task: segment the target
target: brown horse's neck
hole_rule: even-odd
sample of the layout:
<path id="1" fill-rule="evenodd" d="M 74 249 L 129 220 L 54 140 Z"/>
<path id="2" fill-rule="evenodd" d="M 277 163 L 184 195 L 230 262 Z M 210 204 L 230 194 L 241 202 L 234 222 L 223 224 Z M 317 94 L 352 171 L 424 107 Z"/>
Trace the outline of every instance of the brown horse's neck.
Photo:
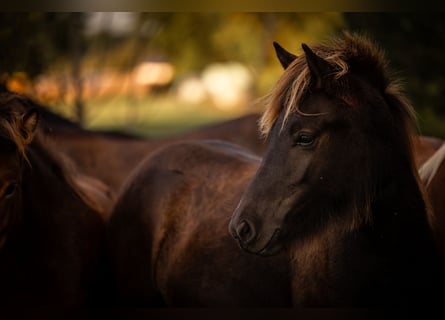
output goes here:
<path id="1" fill-rule="evenodd" d="M 397 172 L 385 183 L 381 187 L 377 192 L 375 199 L 371 205 L 372 215 L 370 230 L 375 238 L 376 242 L 381 244 L 388 250 L 396 249 L 401 254 L 409 254 L 415 250 L 419 250 L 419 253 L 429 254 L 434 252 L 434 241 L 432 237 L 432 231 L 428 219 L 429 212 L 428 207 L 420 186 L 415 176 L 409 172 Z"/>
<path id="2" fill-rule="evenodd" d="M 295 304 L 309 306 L 394 306 L 412 303 L 429 303 L 431 289 L 437 280 L 437 263 L 434 243 L 428 221 L 423 195 L 414 175 L 394 176 L 389 183 L 383 185 L 371 206 L 372 221 L 356 229 L 346 232 L 339 232 L 338 225 L 305 242 L 291 246 L 290 252 L 293 274 L 297 276 L 292 281 Z"/>
<path id="3" fill-rule="evenodd" d="M 24 199 L 22 208 L 23 224 L 39 224 L 43 221 L 54 221 L 68 215 L 76 212 L 80 215 L 89 209 L 77 196 L 68 182 L 66 177 L 65 166 L 60 159 L 37 140 L 32 142 L 27 151 L 29 163 L 25 163 L 22 180 L 22 198 Z"/>

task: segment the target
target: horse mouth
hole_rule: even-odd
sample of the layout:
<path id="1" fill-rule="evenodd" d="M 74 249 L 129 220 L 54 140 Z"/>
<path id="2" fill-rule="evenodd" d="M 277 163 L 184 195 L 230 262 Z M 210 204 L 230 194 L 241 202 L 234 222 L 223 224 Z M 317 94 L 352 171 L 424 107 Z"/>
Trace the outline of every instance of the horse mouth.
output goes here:
<path id="1" fill-rule="evenodd" d="M 258 255 L 263 256 L 271 256 L 276 254 L 280 252 L 282 248 L 282 245 L 278 242 L 276 241 L 280 233 L 281 229 L 277 228 L 278 229 L 275 229 L 271 237 L 268 241 L 264 246 L 264 247 L 259 250 L 253 250 L 244 245 L 239 241 L 239 244 L 241 248 L 245 251 L 249 253 Z"/>

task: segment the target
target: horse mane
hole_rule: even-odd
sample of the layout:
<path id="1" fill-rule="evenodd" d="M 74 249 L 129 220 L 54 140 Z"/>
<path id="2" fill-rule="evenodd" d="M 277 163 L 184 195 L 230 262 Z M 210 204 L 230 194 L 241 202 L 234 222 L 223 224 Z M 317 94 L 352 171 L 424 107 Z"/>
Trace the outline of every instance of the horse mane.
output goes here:
<path id="1" fill-rule="evenodd" d="M 99 214 L 101 218 L 105 217 L 108 213 L 108 204 L 104 203 L 105 199 L 103 198 L 107 198 L 111 201 L 114 201 L 114 195 L 103 182 L 93 177 L 87 176 L 81 173 L 73 160 L 63 153 L 57 151 L 55 143 L 38 129 L 38 130 L 32 143 L 33 150 L 42 158 L 44 165 L 51 168 L 51 172 L 55 174 L 55 176 L 66 183 L 69 187 L 81 200 L 88 208 Z M 103 193 L 100 198 L 91 194 L 92 188 L 97 192 Z M 100 188 L 95 187 L 93 184 L 100 185 Z"/>
<path id="2" fill-rule="evenodd" d="M 15 100 L 20 103 L 28 110 L 32 108 L 36 109 L 39 113 L 45 131 L 51 131 L 51 126 L 56 126 L 59 128 L 64 128 L 65 130 L 78 131 L 85 131 L 79 124 L 68 119 L 52 111 L 51 111 L 49 107 L 38 103 L 34 100 L 29 97 L 22 94 L 21 94 L 8 91 L 0 93 L 0 101 L 9 101 L 9 103 Z"/>
<path id="3" fill-rule="evenodd" d="M 2 106 L 0 109 L 0 135 L 3 139 L 7 140 L 11 140 L 16 146 L 20 155 L 27 160 L 26 149 L 27 141 L 24 136 L 20 131 L 20 126 L 18 122 L 20 121 L 22 113 L 20 111 L 24 110 L 22 101 L 19 95 L 13 94 L 9 93 L 0 93 L 0 106 Z M 16 106 L 19 105 L 19 108 Z"/>
<path id="4" fill-rule="evenodd" d="M 398 108 L 402 115 L 405 128 L 411 133 L 417 131 L 416 118 L 414 110 L 402 93 L 400 82 L 392 77 L 388 69 L 384 53 L 374 42 L 362 35 L 354 34 L 344 31 L 341 36 L 332 38 L 311 46 L 313 52 L 331 64 L 333 73 L 329 76 L 333 76 L 340 88 L 347 86 L 342 78 L 349 73 L 355 73 L 365 78 L 381 92 L 387 99 L 388 104 L 392 107 Z M 305 54 L 301 54 L 288 66 L 269 94 L 264 97 L 267 106 L 259 122 L 260 131 L 263 136 L 267 137 L 273 125 L 281 112 L 285 112 L 284 123 L 291 113 L 299 112 L 298 108 L 301 101 L 310 88 L 311 80 L 310 70 L 306 62 Z M 342 96 L 342 89 L 335 93 L 347 101 L 347 97 Z"/>
<path id="5" fill-rule="evenodd" d="M 43 159 L 45 165 L 51 167 L 51 171 L 59 178 L 67 183 L 86 205 L 95 211 L 101 211 L 95 201 L 77 182 L 76 177 L 80 174 L 74 163 L 66 156 L 56 151 L 56 147 L 51 140 L 42 133 L 42 128 L 39 126 L 31 143 L 33 148 Z M 29 100 L 18 94 L 7 92 L 5 93 L 0 93 L 0 137 L 15 144 L 19 155 L 25 159 L 28 164 L 32 167 L 29 158 L 29 152 L 26 148 L 30 143 L 20 131 L 20 123 L 23 113 L 34 105 L 29 105 Z"/>

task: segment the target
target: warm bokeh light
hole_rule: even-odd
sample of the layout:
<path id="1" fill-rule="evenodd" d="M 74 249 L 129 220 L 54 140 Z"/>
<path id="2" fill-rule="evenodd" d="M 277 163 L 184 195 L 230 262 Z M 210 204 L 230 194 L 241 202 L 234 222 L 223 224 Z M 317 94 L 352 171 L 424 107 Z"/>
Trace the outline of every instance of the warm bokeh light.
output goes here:
<path id="1" fill-rule="evenodd" d="M 147 86 L 147 87 L 157 85 L 165 85 L 169 84 L 172 80 L 174 75 L 174 68 L 172 64 L 167 62 L 143 62 L 137 66 L 133 71 L 133 75 L 134 79 L 136 85 Z"/>
<path id="2" fill-rule="evenodd" d="M 184 121 L 177 121 L 174 126 L 191 126 L 201 113 L 209 120 L 263 109 L 260 98 L 267 94 L 283 71 L 276 57 L 272 43 L 276 41 L 289 51 L 297 55 L 302 53 L 301 43 L 311 44 L 327 38 L 345 29 L 363 32 L 375 38 L 389 54 L 396 72 L 401 71 L 409 96 L 413 101 L 429 134 L 445 135 L 445 130 L 441 120 L 445 115 L 439 99 L 443 94 L 443 71 L 440 45 L 445 21 L 440 13 L 357 12 L 340 8 L 350 5 L 350 1 L 322 2 L 293 2 L 286 9 L 286 1 L 276 1 L 267 8 L 265 1 L 256 1 L 254 5 L 237 1 L 233 10 L 224 10 L 235 1 L 218 4 L 203 1 L 194 3 L 195 8 L 201 6 L 203 10 L 180 10 L 188 5 L 187 1 L 148 1 L 154 10 L 125 10 L 114 6 L 116 1 L 107 1 L 110 11 L 98 9 L 86 11 L 1 13 L 0 43 L 7 43 L 0 52 L 0 87 L 30 95 L 42 103 L 73 117 L 84 114 L 84 125 L 111 126 L 119 123 L 134 128 L 136 122 L 143 131 L 166 114 L 172 117 L 183 115 Z M 304 10 L 300 8 L 315 7 L 320 4 L 324 10 Z M 84 108 L 84 112 L 75 112 L 75 105 Z M 99 1 L 93 1 L 92 6 L 104 5 Z M 86 5 L 86 1 L 80 0 L 77 5 Z M 358 2 L 353 5 L 360 11 Z M 291 8 L 298 5 L 300 9 Z"/>

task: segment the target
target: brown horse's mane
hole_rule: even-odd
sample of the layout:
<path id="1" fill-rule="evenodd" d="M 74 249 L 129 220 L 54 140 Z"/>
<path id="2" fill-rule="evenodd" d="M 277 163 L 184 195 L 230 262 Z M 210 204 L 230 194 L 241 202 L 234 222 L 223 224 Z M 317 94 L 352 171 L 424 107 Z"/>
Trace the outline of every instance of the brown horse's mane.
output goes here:
<path id="1" fill-rule="evenodd" d="M 95 200 L 78 181 L 82 176 L 74 162 L 66 155 L 57 151 L 55 143 L 51 140 L 39 130 L 38 131 L 34 139 L 34 145 L 38 151 L 39 155 L 43 157 L 46 164 L 52 168 L 52 172 L 69 186 L 88 208 L 94 211 L 103 214 L 107 214 L 103 210 L 102 205 Z"/>
<path id="2" fill-rule="evenodd" d="M 46 165 L 51 167 L 54 174 L 63 181 L 65 181 L 90 209 L 96 211 L 100 211 L 95 204 L 95 201 L 85 192 L 81 189 L 75 178 L 79 173 L 73 162 L 67 157 L 57 151 L 54 143 L 41 132 L 40 128 L 38 128 L 33 139 L 32 144 L 34 148 L 44 160 Z M 19 154 L 32 168 L 32 164 L 29 160 L 29 152 L 27 152 L 27 146 L 31 143 L 20 131 L 20 122 L 24 112 L 28 110 L 23 104 L 26 104 L 28 100 L 20 95 L 12 93 L 0 93 L 0 137 L 6 140 L 11 140 L 15 145 Z"/>
<path id="3" fill-rule="evenodd" d="M 0 105 L 2 106 L 0 109 L 0 136 L 7 140 L 11 140 L 16 146 L 20 155 L 25 159 L 27 159 L 26 150 L 26 146 L 28 142 L 24 136 L 19 130 L 20 126 L 19 122 L 21 118 L 22 112 L 21 114 L 22 108 L 16 108 L 17 103 L 21 104 L 21 100 L 19 96 L 15 94 L 5 93 L 0 93 Z"/>
<path id="4" fill-rule="evenodd" d="M 394 107 L 400 109 L 406 129 L 411 137 L 412 132 L 417 130 L 415 111 L 404 96 L 398 79 L 393 79 L 387 66 L 387 62 L 383 51 L 375 44 L 365 36 L 351 33 L 344 31 L 342 35 L 311 46 L 312 51 L 331 64 L 333 72 L 332 76 L 336 81 L 338 86 L 347 85 L 342 81 L 343 77 L 349 73 L 356 73 L 370 80 L 385 96 L 390 97 L 387 101 L 393 102 Z M 301 101 L 305 94 L 309 89 L 311 81 L 311 75 L 306 61 L 305 54 L 301 54 L 288 66 L 269 94 L 264 97 L 267 106 L 260 120 L 260 130 L 263 136 L 267 136 L 280 113 L 285 111 L 285 121 L 291 112 L 300 112 L 298 108 Z M 338 94 L 348 102 L 348 97 L 342 97 L 342 89 Z"/>

